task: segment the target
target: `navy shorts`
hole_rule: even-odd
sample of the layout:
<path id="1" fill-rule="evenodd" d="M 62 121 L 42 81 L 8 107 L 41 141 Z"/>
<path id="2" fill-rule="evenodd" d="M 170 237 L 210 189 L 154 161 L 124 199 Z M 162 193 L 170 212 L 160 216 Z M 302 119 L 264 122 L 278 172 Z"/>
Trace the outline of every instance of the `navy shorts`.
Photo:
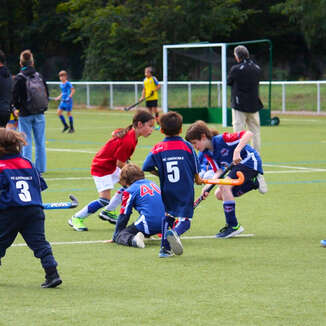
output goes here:
<path id="1" fill-rule="evenodd" d="M 67 100 L 61 101 L 58 108 L 61 110 L 63 110 L 67 112 L 71 112 L 72 111 L 73 103 L 72 99 Z"/>
<path id="2" fill-rule="evenodd" d="M 232 192 L 234 196 L 234 197 L 238 197 L 252 190 L 258 189 L 259 184 L 256 178 L 258 172 L 242 164 L 239 164 L 234 166 L 231 170 L 228 175 L 229 178 L 236 179 L 237 177 L 235 172 L 240 171 L 244 174 L 245 180 L 243 184 L 239 186 L 235 186 L 232 188 Z"/>
<path id="3" fill-rule="evenodd" d="M 156 100 L 149 100 L 151 101 L 146 101 L 146 107 L 148 108 L 157 107 L 158 103 L 158 101 Z"/>

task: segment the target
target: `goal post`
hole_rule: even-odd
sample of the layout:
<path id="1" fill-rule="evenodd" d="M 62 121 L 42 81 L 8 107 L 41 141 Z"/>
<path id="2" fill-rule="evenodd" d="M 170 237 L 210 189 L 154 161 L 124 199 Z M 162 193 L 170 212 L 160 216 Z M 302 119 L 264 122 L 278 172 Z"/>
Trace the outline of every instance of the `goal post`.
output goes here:
<path id="1" fill-rule="evenodd" d="M 231 64 L 235 58 L 228 58 L 228 50 L 231 46 L 251 44 L 269 43 L 268 54 L 264 52 L 264 56 L 269 58 L 268 79 L 269 79 L 268 96 L 268 108 L 261 112 L 262 120 L 262 125 L 270 125 L 271 95 L 272 63 L 272 42 L 267 39 L 227 43 L 197 43 L 179 44 L 163 45 L 163 70 L 162 105 L 163 112 L 167 112 L 171 106 L 169 103 L 169 93 L 171 96 L 171 84 L 176 84 L 179 82 L 171 81 L 171 75 L 177 76 L 171 68 L 179 69 L 177 64 L 171 61 L 176 61 L 176 57 L 178 57 L 183 68 L 187 69 L 186 65 L 189 64 L 188 71 L 179 72 L 180 77 L 183 82 L 189 82 L 188 86 L 191 90 L 191 84 L 196 84 L 205 83 L 207 86 L 208 102 L 205 106 L 202 102 L 196 109 L 203 109 L 202 111 L 193 109 L 189 111 L 185 104 L 185 100 L 174 109 L 189 116 L 193 114 L 193 119 L 207 119 L 207 122 L 218 122 L 227 127 L 232 119 L 231 115 L 231 111 L 228 107 L 228 91 L 227 86 L 228 60 Z M 211 106 L 211 92 L 212 80 L 211 73 L 212 65 L 215 70 L 214 84 L 221 85 L 221 104 Z M 206 82 L 195 82 L 186 78 L 194 78 L 200 76 L 199 70 L 206 70 Z M 212 56 L 214 58 L 209 58 L 208 52 L 214 52 Z M 188 96 L 188 103 L 191 103 L 191 92 Z M 193 73 L 191 77 L 190 69 Z M 219 115 L 218 120 L 215 115 Z M 198 67 L 191 66 L 196 64 Z M 198 73 L 194 73 L 195 69 Z M 210 121 L 211 117 L 214 120 Z"/>

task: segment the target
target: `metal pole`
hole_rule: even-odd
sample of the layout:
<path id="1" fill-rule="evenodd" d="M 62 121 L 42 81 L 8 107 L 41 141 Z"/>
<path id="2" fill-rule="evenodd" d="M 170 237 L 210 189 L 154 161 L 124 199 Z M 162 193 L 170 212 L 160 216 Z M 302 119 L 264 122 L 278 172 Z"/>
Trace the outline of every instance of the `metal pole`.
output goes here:
<path id="1" fill-rule="evenodd" d="M 221 62 L 222 68 L 222 123 L 223 127 L 226 127 L 227 125 L 227 73 L 226 50 L 226 46 L 225 42 L 222 46 L 222 58 Z"/>
<path id="2" fill-rule="evenodd" d="M 285 89 L 285 85 L 283 82 L 282 87 L 282 112 L 286 112 L 286 96 Z"/>
<path id="3" fill-rule="evenodd" d="M 167 91 L 168 83 L 167 85 L 168 79 L 168 64 L 167 49 L 164 45 L 163 47 L 163 93 L 162 104 L 162 108 L 164 113 L 168 112 L 168 99 Z"/>
<path id="4" fill-rule="evenodd" d="M 188 108 L 191 108 L 192 107 L 192 103 L 191 88 L 191 83 L 189 83 L 188 86 Z"/>
<path id="5" fill-rule="evenodd" d="M 113 109 L 113 84 L 110 84 L 110 108 Z"/>
<path id="6" fill-rule="evenodd" d="M 217 86 L 218 100 L 217 106 L 220 107 L 221 107 L 221 92 L 220 85 L 218 82 Z"/>
<path id="7" fill-rule="evenodd" d="M 138 86 L 136 82 L 134 86 L 135 94 L 135 104 L 138 100 Z"/>
<path id="8" fill-rule="evenodd" d="M 317 112 L 319 115 L 320 111 L 320 84 L 321 83 L 317 82 Z"/>
<path id="9" fill-rule="evenodd" d="M 86 86 L 86 107 L 89 108 L 90 106 L 90 88 L 88 83 Z"/>

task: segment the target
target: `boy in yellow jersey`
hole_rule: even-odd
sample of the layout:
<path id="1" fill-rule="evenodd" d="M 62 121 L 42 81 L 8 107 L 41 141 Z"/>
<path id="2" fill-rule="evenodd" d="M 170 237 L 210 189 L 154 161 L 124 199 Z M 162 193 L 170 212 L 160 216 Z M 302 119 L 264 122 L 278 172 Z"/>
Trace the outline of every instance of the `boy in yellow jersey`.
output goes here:
<path id="1" fill-rule="evenodd" d="M 144 86 L 140 100 L 142 100 L 146 98 L 146 106 L 153 115 L 153 113 L 155 114 L 155 118 L 157 125 L 159 124 L 159 116 L 157 108 L 158 100 L 158 91 L 161 87 L 156 77 L 155 78 L 152 74 L 153 69 L 150 66 L 145 68 L 145 73 Z M 154 129 L 159 129 L 159 127 L 158 126 Z"/>

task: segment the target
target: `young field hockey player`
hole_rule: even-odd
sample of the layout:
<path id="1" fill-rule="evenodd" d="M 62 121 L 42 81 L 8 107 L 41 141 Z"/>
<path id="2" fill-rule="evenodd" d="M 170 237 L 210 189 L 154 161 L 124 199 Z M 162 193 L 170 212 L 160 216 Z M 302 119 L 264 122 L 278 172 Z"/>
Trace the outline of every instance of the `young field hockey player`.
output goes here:
<path id="1" fill-rule="evenodd" d="M 220 135 L 213 136 L 212 132 L 208 127 L 204 121 L 197 121 L 188 128 L 186 135 L 186 139 L 193 144 L 195 148 L 203 153 L 212 166 L 215 173 L 214 177 L 217 178 L 223 171 L 223 165 L 228 165 L 232 163 L 236 164 L 231 170 L 228 175 L 229 178 L 236 179 L 236 171 L 240 171 L 244 174 L 245 180 L 241 186 L 233 186 L 221 185 L 215 193 L 218 200 L 223 200 L 224 211 L 226 222 L 226 226 L 221 229 L 217 235 L 218 238 L 230 238 L 244 231 L 244 228 L 238 223 L 235 212 L 235 197 L 238 197 L 251 190 L 258 189 L 262 194 L 268 190 L 263 178 L 262 180 L 259 174 L 263 174 L 262 163 L 261 159 L 258 153 L 248 144 L 251 139 L 253 134 L 249 131 L 243 131 L 235 133 L 224 133 Z M 207 197 L 206 186 L 202 192 L 203 198 Z"/>
<path id="2" fill-rule="evenodd" d="M 66 71 L 63 70 L 59 72 L 59 78 L 61 82 L 60 84 L 61 94 L 57 97 L 54 99 L 57 101 L 61 100 L 58 108 L 57 113 L 63 125 L 63 129 L 62 132 L 64 132 L 68 130 L 69 129 L 68 133 L 74 133 L 73 117 L 71 113 L 72 111 L 73 104 L 73 100 L 72 98 L 75 93 L 75 89 L 72 84 L 68 81 L 68 76 Z M 66 110 L 69 121 L 70 129 L 66 122 L 65 118 L 62 112 Z"/>
<path id="3" fill-rule="evenodd" d="M 140 136 L 147 137 L 152 133 L 154 125 L 154 117 L 148 111 L 140 110 L 135 114 L 131 125 L 126 128 L 122 128 L 113 133 L 113 137 L 105 144 L 95 156 L 92 162 L 91 168 L 91 172 L 99 195 L 99 199 L 92 201 L 81 210 L 76 213 L 67 223 L 77 231 L 88 231 L 84 224 L 84 219 L 105 206 L 109 213 L 117 207 L 121 203 L 122 191 L 118 191 L 111 200 L 111 192 L 115 184 L 119 182 L 121 169 L 132 155 L 134 151 Z M 117 217 L 111 215 L 101 214 L 101 218 L 107 221 L 112 221 L 116 222 Z"/>
<path id="4" fill-rule="evenodd" d="M 126 188 L 123 193 L 120 214 L 118 219 L 113 237 L 113 242 L 123 245 L 141 248 L 145 248 L 144 240 L 144 236 L 148 237 L 160 233 L 161 231 L 162 220 L 165 214 L 164 205 L 162 201 L 160 188 L 152 181 L 146 180 L 143 172 L 136 164 L 127 164 L 122 168 L 120 176 L 120 184 Z M 132 213 L 134 207 L 140 215 L 137 221 L 126 227 Z"/>
<path id="5" fill-rule="evenodd" d="M 46 275 L 46 280 L 41 286 L 45 288 L 55 287 L 62 283 L 57 270 L 57 263 L 53 256 L 51 247 L 45 238 L 44 225 L 45 218 L 42 205 L 41 191 L 47 188 L 45 181 L 41 178 L 36 168 L 26 159 L 21 156 L 20 153 L 22 146 L 27 145 L 23 134 L 10 129 L 0 128 L 0 235 L 0 264 L 8 249 L 14 241 L 19 232 L 33 252 L 35 257 L 40 259 L 41 263 Z"/>
<path id="6" fill-rule="evenodd" d="M 144 82 L 143 80 L 144 85 L 142 93 L 140 100 L 142 100 L 146 98 L 146 106 L 153 115 L 154 113 L 157 126 L 154 128 L 159 131 L 159 114 L 157 109 L 158 103 L 158 91 L 161 87 L 157 79 L 157 78 L 152 75 L 153 70 L 150 66 L 145 68 L 145 77 Z"/>
<path id="7" fill-rule="evenodd" d="M 199 167 L 198 158 L 191 144 L 178 135 L 182 132 L 182 115 L 171 111 L 161 116 L 160 123 L 162 133 L 166 135 L 165 139 L 154 146 L 146 158 L 143 165 L 143 170 L 148 171 L 159 176 L 162 193 L 162 197 L 166 214 L 162 223 L 162 239 L 159 257 L 164 258 L 174 255 L 172 254 L 182 255 L 183 249 L 179 236 L 189 229 L 194 210 L 193 206 L 194 200 L 194 179 L 197 184 L 201 184 L 199 176 Z M 177 217 L 180 220 L 173 230 L 172 228 L 174 222 Z"/>

